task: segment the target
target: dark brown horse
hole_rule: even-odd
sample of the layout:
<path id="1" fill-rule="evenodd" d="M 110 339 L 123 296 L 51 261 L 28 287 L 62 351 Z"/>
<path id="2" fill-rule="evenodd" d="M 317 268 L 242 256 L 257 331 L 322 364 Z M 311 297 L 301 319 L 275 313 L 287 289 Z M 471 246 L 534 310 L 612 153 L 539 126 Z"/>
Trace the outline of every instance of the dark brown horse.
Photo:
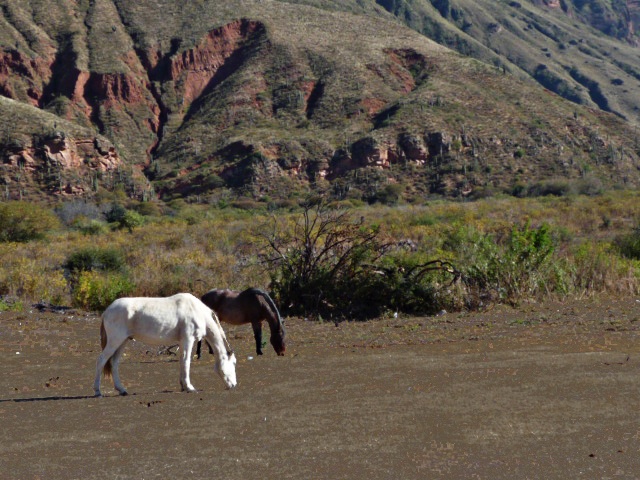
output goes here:
<path id="1" fill-rule="evenodd" d="M 262 355 L 262 319 L 267 321 L 271 331 L 270 342 L 278 356 L 285 354 L 285 329 L 279 311 L 270 296 L 265 292 L 256 288 L 249 288 L 241 292 L 225 289 L 212 289 L 201 297 L 202 302 L 214 311 L 222 322 L 237 325 L 251 323 L 254 333 L 257 355 Z M 197 344 L 197 357 L 200 358 L 201 352 L 201 342 Z"/>

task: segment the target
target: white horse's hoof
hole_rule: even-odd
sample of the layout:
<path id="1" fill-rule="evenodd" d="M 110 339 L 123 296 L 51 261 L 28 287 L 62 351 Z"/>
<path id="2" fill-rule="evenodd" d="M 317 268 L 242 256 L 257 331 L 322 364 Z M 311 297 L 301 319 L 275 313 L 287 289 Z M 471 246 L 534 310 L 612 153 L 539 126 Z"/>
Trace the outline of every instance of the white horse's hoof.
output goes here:
<path id="1" fill-rule="evenodd" d="M 119 395 L 122 396 L 127 396 L 128 394 L 128 392 L 126 391 L 123 391 L 119 392 Z"/>

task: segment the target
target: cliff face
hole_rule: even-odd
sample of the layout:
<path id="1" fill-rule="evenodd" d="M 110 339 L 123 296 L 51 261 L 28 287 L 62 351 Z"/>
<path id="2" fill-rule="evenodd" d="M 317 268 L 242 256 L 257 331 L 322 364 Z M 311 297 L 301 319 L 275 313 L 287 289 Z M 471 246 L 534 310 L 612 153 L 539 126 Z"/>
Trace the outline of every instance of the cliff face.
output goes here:
<path id="1" fill-rule="evenodd" d="M 51 80 L 51 59 L 39 57 L 30 58 L 20 51 L 14 50 L 6 50 L 0 53 L 0 95 L 5 97 L 27 102 L 34 106 L 39 106 L 43 94 L 44 86 Z"/>
<path id="2" fill-rule="evenodd" d="M 177 97 L 183 105 L 190 105 L 205 93 L 207 89 L 212 89 L 216 83 L 222 82 L 229 74 L 237 69 L 242 60 L 238 56 L 242 45 L 249 39 L 257 35 L 264 35 L 264 26 L 255 21 L 239 20 L 213 30 L 200 40 L 196 46 L 170 58 L 169 65 L 169 74 L 167 78 L 160 77 L 160 81 L 168 81 L 172 82 Z"/>

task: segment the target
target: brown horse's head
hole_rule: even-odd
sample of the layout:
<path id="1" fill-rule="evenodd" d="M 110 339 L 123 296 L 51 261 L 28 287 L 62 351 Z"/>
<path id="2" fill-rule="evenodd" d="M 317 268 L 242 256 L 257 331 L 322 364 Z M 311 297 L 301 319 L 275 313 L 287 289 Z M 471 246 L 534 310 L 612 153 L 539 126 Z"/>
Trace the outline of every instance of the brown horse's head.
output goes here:
<path id="1" fill-rule="evenodd" d="M 285 336 L 284 327 L 282 327 L 275 331 L 272 331 L 270 338 L 270 342 L 278 356 L 284 356 L 286 348 L 285 341 Z"/>

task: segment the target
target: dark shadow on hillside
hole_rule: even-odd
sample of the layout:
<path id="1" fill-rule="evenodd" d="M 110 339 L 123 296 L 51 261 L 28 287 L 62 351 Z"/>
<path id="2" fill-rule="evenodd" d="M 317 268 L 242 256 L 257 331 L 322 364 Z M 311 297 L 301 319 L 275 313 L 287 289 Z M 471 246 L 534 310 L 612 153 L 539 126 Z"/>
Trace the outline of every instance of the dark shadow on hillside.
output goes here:
<path id="1" fill-rule="evenodd" d="M 316 82 L 310 95 L 307 102 L 306 111 L 306 115 L 307 119 L 311 119 L 320 101 L 324 94 L 324 83 L 321 81 Z"/>
<path id="2" fill-rule="evenodd" d="M 49 83 L 44 86 L 43 93 L 40 103 L 40 108 L 44 108 L 57 97 L 60 96 L 70 99 L 72 98 L 78 75 L 80 73 L 76 66 L 77 53 L 74 51 L 72 41 L 72 34 L 62 35 L 59 41 L 59 48 L 51 65 L 51 77 Z"/>

